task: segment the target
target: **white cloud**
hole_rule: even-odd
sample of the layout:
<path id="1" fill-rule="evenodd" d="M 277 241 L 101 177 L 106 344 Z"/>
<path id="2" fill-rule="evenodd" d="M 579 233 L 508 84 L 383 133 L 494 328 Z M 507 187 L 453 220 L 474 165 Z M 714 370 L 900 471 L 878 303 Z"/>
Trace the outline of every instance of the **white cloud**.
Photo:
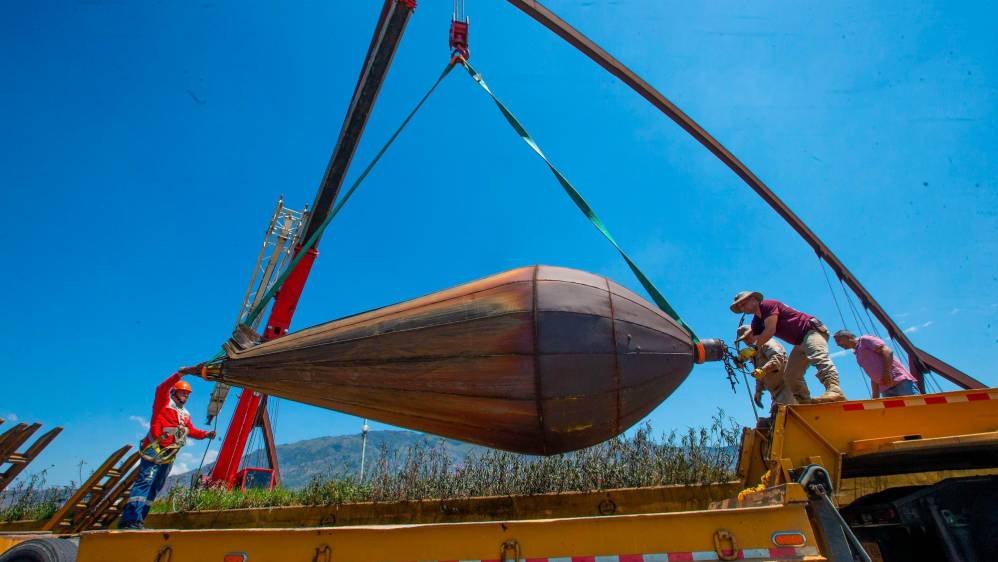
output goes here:
<path id="1" fill-rule="evenodd" d="M 147 430 L 150 428 L 150 422 L 143 417 L 139 416 L 131 415 L 133 416 L 129 416 L 129 420 L 133 421 L 138 424 L 143 428 Z"/>
<path id="2" fill-rule="evenodd" d="M 175 475 L 190 472 L 193 468 L 194 460 L 194 456 L 192 453 L 182 452 L 178 454 L 178 455 L 170 471 L 170 475 Z"/>
<path id="3" fill-rule="evenodd" d="M 935 321 L 930 320 L 920 324 L 911 326 L 903 330 L 906 333 L 913 333 L 917 332 L 922 329 L 926 328 L 932 325 Z"/>
<path id="4" fill-rule="evenodd" d="M 959 308 L 953 308 L 950 313 L 951 315 L 955 315 L 961 312 L 961 309 Z"/>
<path id="5" fill-rule="evenodd" d="M 19 417 L 14 413 L 10 413 L 5 416 L 2 418 L 10 422 L 15 422 L 19 421 Z"/>
<path id="6" fill-rule="evenodd" d="M 845 349 L 829 354 L 830 358 L 835 358 L 844 356 L 851 352 L 851 350 Z"/>
<path id="7" fill-rule="evenodd" d="M 196 469 L 201 462 L 200 456 L 193 453 L 186 452 L 182 452 L 178 454 L 171 470 L 170 475 L 184 474 Z M 215 461 L 218 456 L 218 451 L 213 449 L 209 449 L 204 460 L 205 465 Z"/>

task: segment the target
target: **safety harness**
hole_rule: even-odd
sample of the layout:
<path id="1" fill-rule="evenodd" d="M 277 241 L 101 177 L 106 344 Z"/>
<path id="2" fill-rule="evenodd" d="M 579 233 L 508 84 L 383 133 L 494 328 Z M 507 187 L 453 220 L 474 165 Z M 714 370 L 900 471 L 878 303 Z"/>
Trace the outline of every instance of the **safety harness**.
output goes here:
<path id="1" fill-rule="evenodd" d="M 171 398 L 168 408 L 174 409 L 178 416 L 178 427 L 164 427 L 161 435 L 154 438 L 151 432 L 146 436 L 150 443 L 140 449 L 140 456 L 144 459 L 155 464 L 168 464 L 173 462 L 180 450 L 186 443 L 189 429 L 184 422 L 189 418 L 189 414 L 184 408 L 177 405 Z M 172 437 L 173 441 L 168 445 L 161 445 L 167 437 Z"/>

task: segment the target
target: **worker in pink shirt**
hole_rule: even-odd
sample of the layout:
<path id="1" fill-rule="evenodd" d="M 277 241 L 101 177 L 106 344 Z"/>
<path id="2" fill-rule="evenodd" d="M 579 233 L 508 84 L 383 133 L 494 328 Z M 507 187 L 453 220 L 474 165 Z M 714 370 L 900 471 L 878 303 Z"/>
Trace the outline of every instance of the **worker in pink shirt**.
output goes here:
<path id="1" fill-rule="evenodd" d="M 847 330 L 839 330 L 833 335 L 836 343 L 840 348 L 853 350 L 857 362 L 872 382 L 872 398 L 905 396 L 918 394 L 916 380 L 895 356 L 891 349 L 880 338 L 869 335 L 858 336 Z"/>

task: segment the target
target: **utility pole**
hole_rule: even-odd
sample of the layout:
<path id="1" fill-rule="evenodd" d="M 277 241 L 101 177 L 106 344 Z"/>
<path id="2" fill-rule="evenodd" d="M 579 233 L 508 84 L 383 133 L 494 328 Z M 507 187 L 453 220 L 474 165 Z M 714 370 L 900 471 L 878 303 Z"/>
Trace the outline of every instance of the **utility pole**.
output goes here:
<path id="1" fill-rule="evenodd" d="M 365 418 L 362 428 L 362 445 L 359 480 L 362 483 L 364 479 L 365 470 L 366 448 L 366 444 L 369 427 L 366 419 Z"/>

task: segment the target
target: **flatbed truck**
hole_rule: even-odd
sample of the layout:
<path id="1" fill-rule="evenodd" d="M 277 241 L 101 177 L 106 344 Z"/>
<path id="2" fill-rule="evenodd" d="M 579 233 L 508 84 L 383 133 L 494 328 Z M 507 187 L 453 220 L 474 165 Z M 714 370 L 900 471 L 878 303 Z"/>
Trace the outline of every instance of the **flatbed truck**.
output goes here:
<path id="1" fill-rule="evenodd" d="M 559 500 L 560 493 L 543 498 L 506 498 L 507 506 L 519 501 L 530 507 L 518 510 L 475 509 L 475 505 L 502 505 L 500 498 L 430 502 L 440 509 L 406 512 L 373 503 L 359 511 L 383 514 L 383 519 L 358 515 L 311 520 L 304 514 L 341 509 L 320 507 L 246 511 L 159 515 L 160 523 L 184 524 L 186 528 L 135 531 L 97 530 L 71 536 L 39 535 L 27 531 L 0 536 L 0 561 L 98 562 L 149 560 L 156 562 L 312 561 L 317 562 L 459 561 L 644 562 L 711 560 L 889 561 L 930 560 L 985 562 L 998 559 L 998 388 L 892 398 L 780 407 L 767 427 L 744 428 L 737 469 L 740 481 L 712 487 L 674 487 L 648 495 L 648 509 L 642 508 L 641 489 L 588 494 L 589 501 L 603 498 L 595 509 Z M 18 558 L 18 552 L 40 543 L 51 545 L 49 558 Z M 285 515 L 296 509 L 301 523 L 294 526 Z M 268 525 L 268 512 L 283 526 Z M 731 496 L 716 500 L 719 489 Z M 682 509 L 700 501 L 701 509 Z M 449 514 L 446 505 L 461 505 Z"/>

